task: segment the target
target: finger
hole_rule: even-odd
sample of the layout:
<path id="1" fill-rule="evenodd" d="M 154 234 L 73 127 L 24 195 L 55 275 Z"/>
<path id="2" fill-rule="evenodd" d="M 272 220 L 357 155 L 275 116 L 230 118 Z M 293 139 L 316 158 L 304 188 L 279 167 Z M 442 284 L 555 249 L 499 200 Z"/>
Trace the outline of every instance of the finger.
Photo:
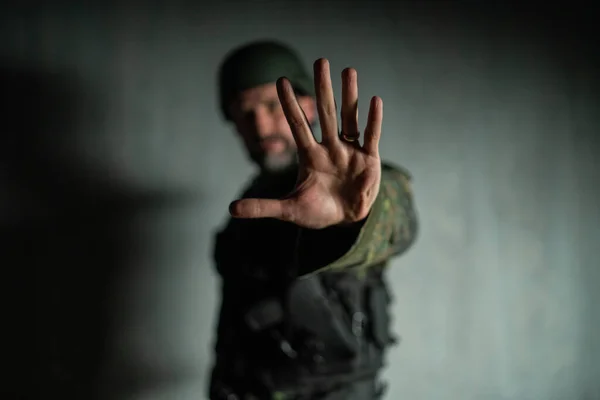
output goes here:
<path id="1" fill-rule="evenodd" d="M 338 135 L 337 114 L 330 73 L 330 66 L 328 60 L 323 58 L 318 60 L 314 63 L 314 80 L 317 104 L 317 108 L 322 132 L 322 142 L 331 144 L 339 142 Z"/>
<path id="2" fill-rule="evenodd" d="M 247 218 L 251 219 L 264 218 L 274 218 L 290 222 L 293 222 L 293 213 L 290 211 L 293 210 L 292 200 L 259 199 L 250 198 L 252 199 L 243 199 L 232 202 L 229 207 L 230 215 L 235 218 Z"/>
<path id="3" fill-rule="evenodd" d="M 359 134 L 358 119 L 358 90 L 357 73 L 355 69 L 351 68 L 345 68 L 342 73 L 342 108 L 341 112 L 342 128 L 343 133 L 349 136 L 356 136 Z"/>
<path id="4" fill-rule="evenodd" d="M 383 100 L 375 95 L 371 100 L 367 124 L 364 135 L 364 143 L 363 147 L 367 153 L 374 155 L 378 155 L 379 141 L 380 141 L 383 115 Z"/>
<path id="5" fill-rule="evenodd" d="M 292 132 L 298 148 L 307 148 L 316 143 L 309 124 L 303 111 L 297 100 L 293 87 L 288 79 L 284 78 L 280 78 L 277 82 L 277 89 L 279 98 L 285 115 Z"/>

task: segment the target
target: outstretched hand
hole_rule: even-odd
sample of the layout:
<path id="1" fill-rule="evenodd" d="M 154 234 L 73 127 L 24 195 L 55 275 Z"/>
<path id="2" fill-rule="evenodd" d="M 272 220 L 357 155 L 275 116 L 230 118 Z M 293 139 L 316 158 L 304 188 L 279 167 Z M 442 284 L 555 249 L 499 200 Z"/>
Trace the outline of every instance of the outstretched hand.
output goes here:
<path id="1" fill-rule="evenodd" d="M 358 95 L 357 72 L 349 67 L 342 72 L 342 86 L 341 133 L 338 133 L 337 114 L 330 74 L 329 62 L 325 59 L 318 59 L 314 65 L 314 79 L 317 101 L 317 106 L 322 135 L 321 143 L 317 142 L 296 97 L 290 81 L 283 77 L 277 81 L 278 95 L 298 148 L 299 170 L 296 186 L 290 194 L 281 199 L 241 199 L 230 204 L 230 214 L 237 218 L 274 218 L 293 223 L 305 228 L 320 229 L 330 226 L 357 222 L 367 217 L 379 191 L 381 175 L 381 163 L 378 150 L 383 114 L 383 103 L 379 97 L 372 97 L 362 146 L 358 140 L 360 133 L 358 125 Z"/>

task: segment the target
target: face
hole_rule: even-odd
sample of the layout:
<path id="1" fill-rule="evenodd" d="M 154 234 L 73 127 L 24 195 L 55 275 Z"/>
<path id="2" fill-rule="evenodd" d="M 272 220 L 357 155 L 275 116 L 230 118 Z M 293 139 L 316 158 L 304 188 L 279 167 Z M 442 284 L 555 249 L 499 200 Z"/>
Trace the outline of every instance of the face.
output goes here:
<path id="1" fill-rule="evenodd" d="M 242 92 L 230 107 L 230 112 L 237 131 L 243 142 L 251 158 L 261 169 L 271 172 L 276 172 L 285 169 L 296 162 L 296 145 L 289 125 L 286 119 L 277 94 L 276 84 L 272 83 L 256 87 Z M 311 96 L 299 96 L 298 100 L 310 124 L 314 123 L 316 114 L 315 101 Z"/>

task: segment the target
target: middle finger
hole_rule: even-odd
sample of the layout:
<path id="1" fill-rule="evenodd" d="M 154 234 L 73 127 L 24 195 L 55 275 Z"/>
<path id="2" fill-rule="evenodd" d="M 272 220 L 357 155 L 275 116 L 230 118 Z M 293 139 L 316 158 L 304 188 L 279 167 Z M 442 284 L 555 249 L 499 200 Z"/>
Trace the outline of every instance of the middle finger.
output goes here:
<path id="1" fill-rule="evenodd" d="M 349 137 L 359 137 L 358 116 L 358 92 L 357 73 L 355 69 L 351 68 L 345 68 L 342 73 L 342 107 L 341 112 L 342 128 L 342 132 Z"/>
<path id="2" fill-rule="evenodd" d="M 317 102 L 317 106 L 322 134 L 322 141 L 326 144 L 331 144 L 338 141 L 338 136 L 337 115 L 335 102 L 330 73 L 330 66 L 328 60 L 323 58 L 318 60 L 314 63 L 315 87 Z"/>

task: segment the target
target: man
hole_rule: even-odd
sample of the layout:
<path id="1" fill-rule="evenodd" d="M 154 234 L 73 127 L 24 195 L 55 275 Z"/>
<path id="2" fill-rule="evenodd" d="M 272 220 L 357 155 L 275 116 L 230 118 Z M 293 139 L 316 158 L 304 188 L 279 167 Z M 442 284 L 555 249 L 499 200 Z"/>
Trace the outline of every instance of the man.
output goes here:
<path id="1" fill-rule="evenodd" d="M 389 332 L 388 297 L 384 276 L 386 263 L 392 256 L 401 254 L 413 244 L 417 225 L 407 171 L 381 163 L 378 150 L 382 121 L 382 100 L 376 96 L 371 100 L 368 120 L 363 135 L 359 132 L 357 72 L 346 68 L 342 74 L 341 130 L 339 131 L 328 60 L 320 59 L 314 63 L 314 86 L 294 50 L 278 42 L 258 41 L 243 46 L 230 53 L 220 67 L 220 92 L 222 109 L 226 119 L 232 122 L 250 157 L 259 168 L 259 172 L 240 198 L 229 206 L 231 218 L 216 239 L 215 262 L 222 281 L 222 296 L 210 389 L 210 399 L 376 399 L 383 393 L 376 376 L 383 365 L 384 352 L 394 341 Z M 310 129 L 319 119 L 323 139 L 317 143 Z"/>

